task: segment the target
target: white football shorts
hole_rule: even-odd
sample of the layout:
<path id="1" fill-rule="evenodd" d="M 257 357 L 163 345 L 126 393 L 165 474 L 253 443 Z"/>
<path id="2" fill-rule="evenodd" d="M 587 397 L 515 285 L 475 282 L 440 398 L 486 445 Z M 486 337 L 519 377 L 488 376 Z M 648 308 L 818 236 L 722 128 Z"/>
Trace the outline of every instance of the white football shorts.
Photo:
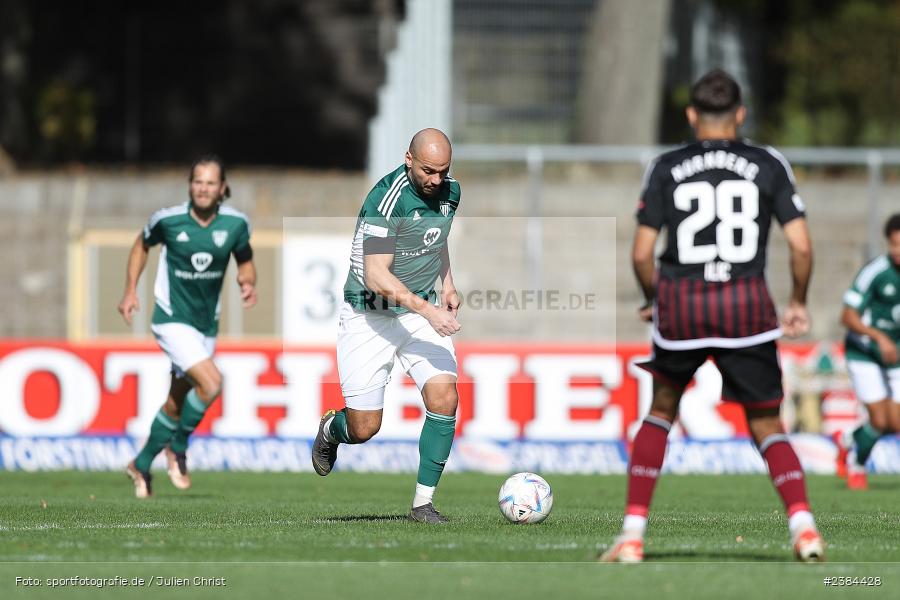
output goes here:
<path id="1" fill-rule="evenodd" d="M 206 336 L 190 325 L 179 323 L 151 324 L 151 329 L 159 346 L 172 362 L 172 373 L 179 378 L 184 377 L 186 372 L 192 367 L 203 361 L 212 357 L 215 350 L 216 338 Z"/>
<path id="2" fill-rule="evenodd" d="M 887 369 L 874 362 L 854 360 L 847 360 L 847 367 L 854 391 L 858 399 L 865 404 L 877 402 L 887 399 L 891 399 L 895 402 L 900 402 L 900 368 Z"/>
<path id="3" fill-rule="evenodd" d="M 441 337 L 431 326 L 425 318 L 415 313 L 406 313 L 396 316 L 356 310 L 346 301 L 341 308 L 337 346 L 337 358 L 340 383 L 347 407 L 358 410 L 380 410 L 384 403 L 384 388 L 387 384 L 396 358 L 421 390 L 426 382 L 438 375 L 445 374 L 457 377 L 457 364 L 454 347 L 450 337 Z"/>

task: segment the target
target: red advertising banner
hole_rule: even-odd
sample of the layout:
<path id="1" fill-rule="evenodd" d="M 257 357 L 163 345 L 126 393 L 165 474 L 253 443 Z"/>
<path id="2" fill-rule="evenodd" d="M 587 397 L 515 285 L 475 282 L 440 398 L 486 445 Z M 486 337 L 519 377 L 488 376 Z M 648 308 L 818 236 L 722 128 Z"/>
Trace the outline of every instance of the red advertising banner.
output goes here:
<path id="1" fill-rule="evenodd" d="M 640 415 L 648 408 L 653 384 L 648 374 L 634 365 L 648 356 L 647 345 L 461 344 L 456 348 L 460 366 L 458 434 L 491 440 L 614 441 L 630 439 Z M 152 344 L 85 344 L 26 340 L 0 342 L 0 433 L 7 436 L 146 435 L 148 425 L 166 397 L 170 377 L 168 359 Z M 224 375 L 223 397 L 213 405 L 197 432 L 223 437 L 313 438 L 322 411 L 342 406 L 333 347 L 286 349 L 273 344 L 221 343 L 215 357 Z M 728 439 L 748 433 L 740 406 L 719 401 L 721 381 L 713 365 L 706 364 L 683 399 L 680 426 L 686 436 L 697 439 Z M 417 439 L 422 415 L 422 401 L 413 383 L 396 370 L 387 394 L 382 439 Z M 783 346 L 782 357 L 786 373 L 821 356 L 821 347 Z M 846 419 L 856 418 L 844 408 Z"/>
<path id="2" fill-rule="evenodd" d="M 597 474 L 626 472 L 629 444 L 652 400 L 652 377 L 635 365 L 648 357 L 647 345 L 495 344 L 464 343 L 458 344 L 460 403 L 457 434 L 447 470 L 474 470 L 499 473 L 522 471 Z M 168 392 L 171 377 L 169 359 L 151 343 L 74 344 L 36 340 L 0 341 L 0 470 L 96 469 L 119 469 L 136 454 Z M 199 470 L 239 470 L 310 471 L 310 444 L 324 410 L 343 406 L 333 347 L 284 348 L 275 344 L 221 343 L 215 358 L 224 375 L 223 392 L 190 441 L 191 465 Z M 783 345 L 781 353 L 786 393 L 782 415 L 789 432 L 802 422 L 805 432 L 790 436 L 805 469 L 819 473 L 833 473 L 835 450 L 827 435 L 856 425 L 861 410 L 843 374 L 841 352 L 833 345 Z M 664 470 L 677 473 L 763 473 L 766 468 L 750 439 L 740 405 L 721 402 L 721 377 L 711 361 L 700 368 L 683 396 L 678 420 L 670 433 Z M 413 383 L 397 368 L 388 386 L 381 429 L 375 441 L 343 449 L 339 470 L 405 472 L 417 469 L 419 433 L 424 416 L 421 396 Z M 877 444 L 869 467 L 876 472 L 900 473 L 900 438 Z"/>

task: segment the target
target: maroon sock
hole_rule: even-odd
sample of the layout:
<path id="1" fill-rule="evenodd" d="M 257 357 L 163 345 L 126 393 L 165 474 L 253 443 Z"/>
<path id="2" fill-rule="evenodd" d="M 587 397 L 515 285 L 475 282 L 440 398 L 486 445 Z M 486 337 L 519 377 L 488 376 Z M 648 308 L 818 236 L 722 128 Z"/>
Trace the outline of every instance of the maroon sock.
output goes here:
<path id="1" fill-rule="evenodd" d="M 628 485 L 626 509 L 625 515 L 647 516 L 654 489 L 665 455 L 667 436 L 672 424 L 663 419 L 650 415 L 644 421 L 635 437 L 628 472 Z"/>
<path id="2" fill-rule="evenodd" d="M 805 478 L 798 457 L 784 434 L 776 434 L 765 439 L 760 446 L 760 451 L 768 466 L 769 474 L 777 491 L 781 497 L 789 517 L 801 510 L 808 511 L 810 510 L 805 488 Z"/>

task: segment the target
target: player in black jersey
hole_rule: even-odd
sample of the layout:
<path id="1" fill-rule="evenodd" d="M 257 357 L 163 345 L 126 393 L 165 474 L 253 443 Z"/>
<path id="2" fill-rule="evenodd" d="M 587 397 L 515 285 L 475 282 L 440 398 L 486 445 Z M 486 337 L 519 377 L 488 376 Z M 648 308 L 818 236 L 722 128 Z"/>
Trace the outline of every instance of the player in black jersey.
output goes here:
<path id="1" fill-rule="evenodd" d="M 687 115 L 698 141 L 659 156 L 647 169 L 637 215 L 638 225 L 633 244 L 633 268 L 648 304 L 640 309 L 641 318 L 653 322 L 653 358 L 641 366 L 654 375 L 654 393 L 651 409 L 634 440 L 629 469 L 628 495 L 622 534 L 600 560 L 634 562 L 643 559 L 643 540 L 652 493 L 663 462 L 668 432 L 676 417 L 681 397 L 696 369 L 712 357 L 723 376 L 723 399 L 743 403 L 750 431 L 788 513 L 788 523 L 797 557 L 805 562 L 824 558 L 824 544 L 816 528 L 807 499 L 803 471 L 778 419 L 783 392 L 775 340 L 783 333 L 793 337 L 809 331 L 806 295 L 813 261 L 803 204 L 796 192 L 791 168 L 782 155 L 772 148 L 753 144 L 736 136 L 746 114 L 738 84 L 723 71 L 715 69 L 693 85 Z M 790 249 L 793 290 L 780 327 L 765 279 L 766 245 L 773 216 L 782 227 Z M 667 242 L 657 270 L 653 251 L 659 234 L 664 229 Z"/>

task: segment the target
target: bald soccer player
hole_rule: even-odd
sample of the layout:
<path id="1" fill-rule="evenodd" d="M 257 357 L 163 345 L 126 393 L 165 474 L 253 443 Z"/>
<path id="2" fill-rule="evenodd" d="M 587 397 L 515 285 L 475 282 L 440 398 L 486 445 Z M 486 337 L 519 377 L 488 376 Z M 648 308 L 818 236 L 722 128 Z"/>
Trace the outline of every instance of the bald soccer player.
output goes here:
<path id="1" fill-rule="evenodd" d="M 450 452 L 455 430 L 457 404 L 457 363 L 451 337 L 461 329 L 457 317 L 459 298 L 452 278 L 447 240 L 460 199 L 460 185 L 448 175 L 451 162 L 451 143 L 445 134 L 437 129 L 424 129 L 413 136 L 403 164 L 380 180 L 368 194 L 359 213 L 352 245 L 351 262 L 344 290 L 337 345 L 338 367 L 345 408 L 339 411 L 329 410 L 322 418 L 312 452 L 314 471 L 323 476 L 328 475 L 335 464 L 339 444 L 364 444 L 379 431 L 382 420 L 385 387 L 389 380 L 396 359 L 421 391 L 426 412 L 419 443 L 420 464 L 409 520 L 432 524 L 448 522 L 434 507 L 432 499 Z M 439 303 L 434 285 L 439 278 L 442 282 Z"/>

